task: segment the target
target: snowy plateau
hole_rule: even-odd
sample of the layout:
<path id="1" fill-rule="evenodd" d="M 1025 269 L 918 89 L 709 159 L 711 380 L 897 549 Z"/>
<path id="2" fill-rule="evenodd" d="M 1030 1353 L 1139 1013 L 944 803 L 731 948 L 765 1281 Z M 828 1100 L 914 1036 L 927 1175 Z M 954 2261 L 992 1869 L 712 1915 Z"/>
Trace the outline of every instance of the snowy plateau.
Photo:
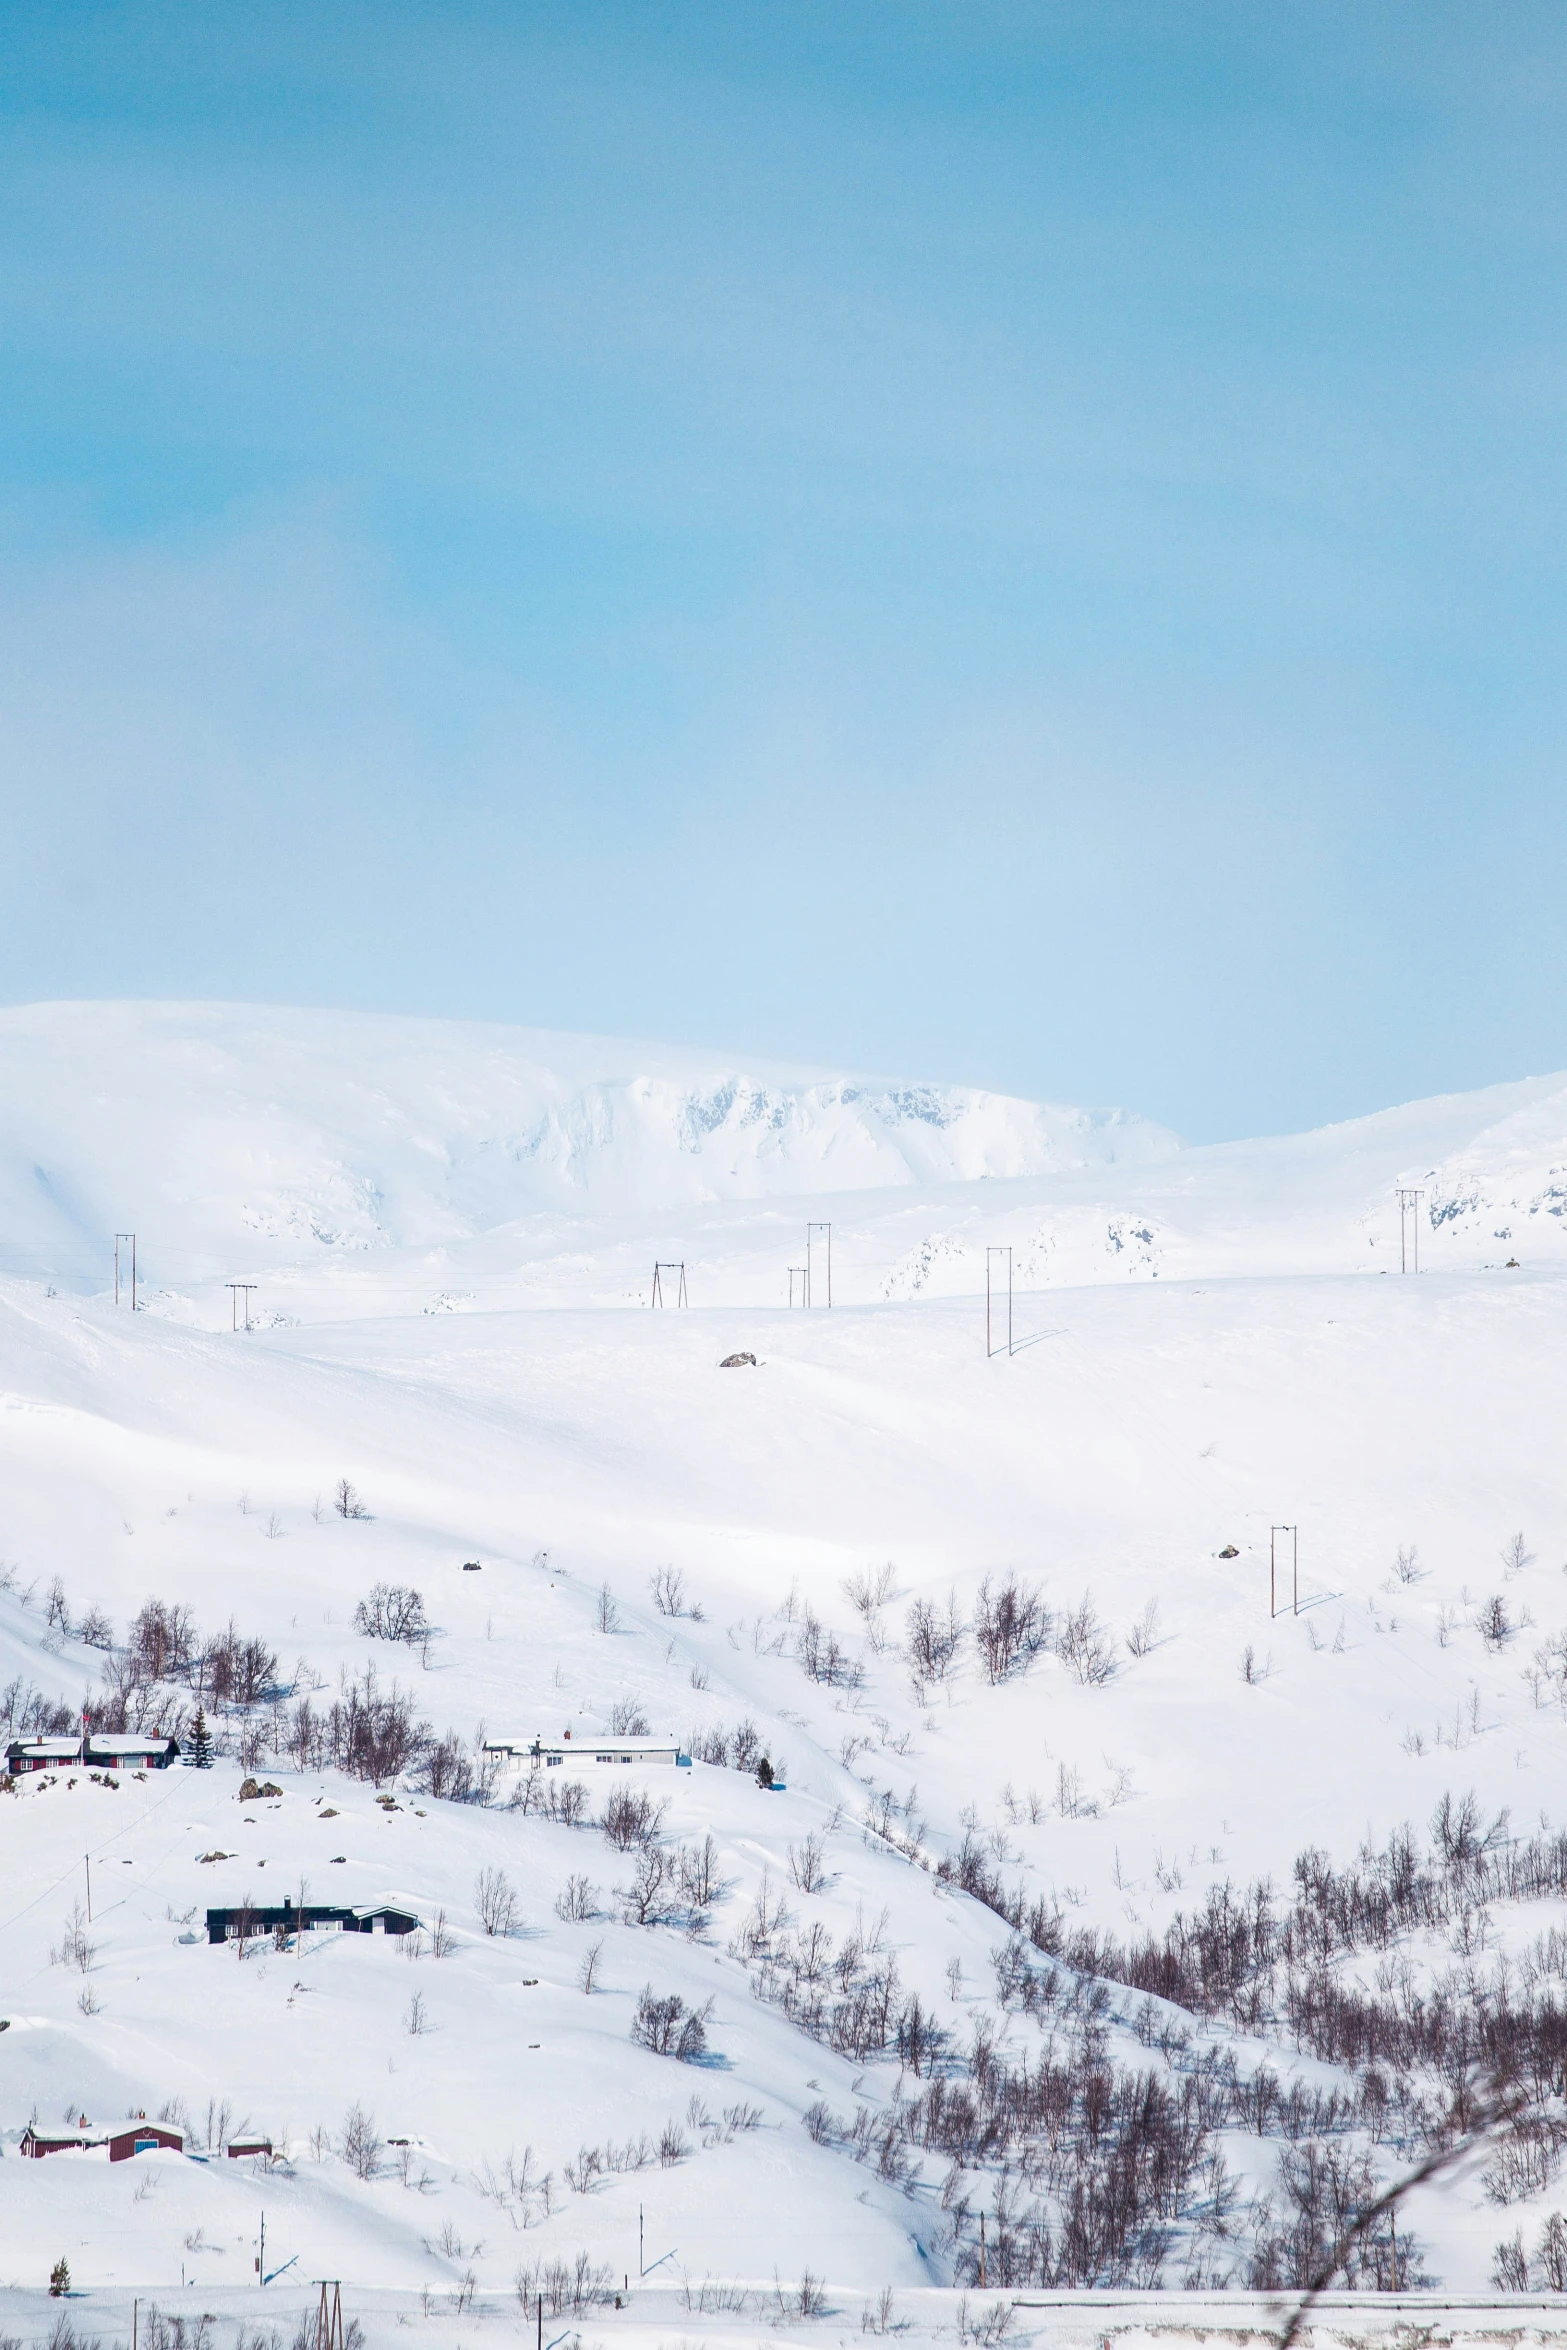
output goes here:
<path id="1" fill-rule="evenodd" d="M 1567 1349 L 1567 1076 L 1422 1102 L 1303 1136 L 1195 1149 L 1139 1117 L 480 1024 L 201 1005 L 70 1005 L 0 1011 L 0 1678 L 8 1736 L 176 1730 L 185 1760 L 147 1773 L 63 1765 L 0 1792 L 0 2337 L 183 2350 L 313 2343 L 319 2278 L 371 2340 L 666 2345 L 861 2337 L 1088 2341 L 1267 2328 L 1338 2248 L 1314 2338 L 1554 2333 L 1567 2276 Z M 205 1916 L 287 1900 L 412 1915 L 414 1933 L 273 1932 L 209 1943 Z M 497 1770 L 485 1743 L 567 1739 L 591 1758 L 635 1737 L 677 1741 L 691 1763 Z M 184 2143 L 111 2164 L 102 2145 L 25 2160 L 24 2132 L 103 2136 L 142 2114 Z M 1357 2228 L 1384 2188 L 1434 2159 L 1429 2179 Z M 216 1752 L 189 1768 L 198 1706 Z"/>

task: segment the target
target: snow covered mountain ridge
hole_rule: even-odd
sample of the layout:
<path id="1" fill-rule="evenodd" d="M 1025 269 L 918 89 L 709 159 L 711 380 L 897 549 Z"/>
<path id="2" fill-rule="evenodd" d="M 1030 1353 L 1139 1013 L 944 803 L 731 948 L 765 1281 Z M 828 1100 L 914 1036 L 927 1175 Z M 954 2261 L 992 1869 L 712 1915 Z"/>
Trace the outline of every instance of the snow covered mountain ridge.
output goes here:
<path id="1" fill-rule="evenodd" d="M 1180 1147 L 1169 1131 L 1132 1114 L 1043 1105 L 969 1087 L 886 1083 L 700 1053 L 479 1023 L 209 1004 L 57 1003 L 0 1011 L 0 1221 L 12 1249 L 101 1258 L 104 1233 L 124 1224 L 177 1229 L 187 1250 L 230 1250 L 240 1238 L 251 1256 L 456 1241 L 541 1209 L 625 1213 L 737 1199 L 798 1196 L 1046 1173 L 1168 1157 Z"/>

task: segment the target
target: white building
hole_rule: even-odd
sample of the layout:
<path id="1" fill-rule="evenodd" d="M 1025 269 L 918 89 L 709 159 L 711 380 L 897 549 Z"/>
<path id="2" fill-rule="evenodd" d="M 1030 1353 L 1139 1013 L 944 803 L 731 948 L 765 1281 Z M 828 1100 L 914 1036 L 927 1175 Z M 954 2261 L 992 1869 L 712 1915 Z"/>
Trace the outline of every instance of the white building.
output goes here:
<path id="1" fill-rule="evenodd" d="M 567 1731 L 560 1740 L 498 1738 L 486 1740 L 484 1751 L 503 1773 L 568 1767 L 591 1772 L 602 1769 L 690 1767 L 690 1757 L 681 1750 L 678 1741 L 587 1733 L 577 1738 Z"/>

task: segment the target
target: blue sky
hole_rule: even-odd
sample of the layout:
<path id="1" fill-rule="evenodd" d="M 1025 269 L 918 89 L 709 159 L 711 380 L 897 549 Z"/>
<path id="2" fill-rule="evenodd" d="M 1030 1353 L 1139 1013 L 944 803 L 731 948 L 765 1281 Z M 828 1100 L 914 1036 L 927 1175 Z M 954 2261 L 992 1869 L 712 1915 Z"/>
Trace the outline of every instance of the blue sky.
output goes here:
<path id="1" fill-rule="evenodd" d="M 1563 1063 L 1563 405 L 1567 19 L 1558 6 L 1011 5 L 725 0 L 723 5 L 96 6 L 9 6 L 0 97 L 0 996 L 204 995 L 519 1019 L 1144 1108 L 1196 1138 L 1291 1127 Z"/>

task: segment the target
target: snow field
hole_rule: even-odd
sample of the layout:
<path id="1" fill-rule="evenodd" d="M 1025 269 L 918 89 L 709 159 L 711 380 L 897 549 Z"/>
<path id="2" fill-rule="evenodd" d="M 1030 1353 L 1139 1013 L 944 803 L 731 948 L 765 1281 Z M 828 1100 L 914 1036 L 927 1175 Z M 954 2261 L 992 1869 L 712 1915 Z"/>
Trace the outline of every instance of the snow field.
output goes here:
<path id="1" fill-rule="evenodd" d="M 225 2311 L 247 2290 L 262 2205 L 271 2256 L 405 2298 L 397 2315 L 440 2332 L 455 2294 L 500 2309 L 520 2264 L 578 2256 L 634 2282 L 637 2208 L 675 2275 L 767 2291 L 811 2268 L 857 2332 L 861 2297 L 941 2288 L 955 2259 L 947 2163 L 882 2175 L 874 2128 L 923 2084 L 889 2055 L 854 2061 L 755 1995 L 766 1968 L 744 1940 L 764 1879 L 799 1931 L 875 1939 L 960 2053 L 978 2031 L 1031 2062 L 1055 2028 L 997 1995 L 1005 1921 L 934 1874 L 971 1848 L 1004 1886 L 1124 1945 L 1264 1876 L 1286 1901 L 1294 1856 L 1315 1844 L 1342 1866 L 1453 1794 L 1522 1835 L 1558 1823 L 1567 1725 L 1546 1651 L 1567 1620 L 1556 1154 L 1567 1160 L 1556 1080 L 1400 1111 L 1320 1136 L 935 1188 L 909 1160 L 895 1190 L 837 1192 L 832 1315 L 774 1306 L 820 1171 L 796 1154 L 796 1198 L 537 1210 L 494 1231 L 463 1209 L 433 1245 L 429 1201 L 452 1198 L 436 1038 L 412 1124 L 391 1049 L 358 1103 L 348 1178 L 403 1202 L 364 1249 L 294 1229 L 328 1156 L 323 1109 L 344 1069 L 283 1022 L 267 1085 L 307 1070 L 267 1274 L 293 1321 L 235 1335 L 198 1283 L 138 1314 L 28 1278 L 0 1283 L 0 1680 L 77 1706 L 98 1691 L 106 1655 L 47 1619 L 56 1577 L 72 1627 L 100 1608 L 118 1640 L 149 1597 L 268 1644 L 294 1697 L 248 1724 L 280 1800 L 239 1805 L 240 1765 L 0 1796 L 0 2148 L 84 2109 L 96 2125 L 179 2100 L 204 2138 L 209 2103 L 287 2147 L 280 2164 L 7 2159 L 0 2205 L 0 2282 L 25 2296 L 62 2251 L 94 2294 L 174 2290 L 182 2269 Z M 748 1722 L 789 1783 L 781 1795 L 714 1765 L 646 1779 L 670 1803 L 665 1850 L 714 1839 L 724 1894 L 702 1917 L 636 1927 L 617 1896 L 638 1865 L 594 1829 L 393 1789 L 292 1767 L 286 1715 L 374 1664 L 439 1735 L 607 1729 L 616 1708 L 697 1741 Z M 910 1680 L 908 1610 L 974 1604 L 1009 1575 L 1041 1588 L 1058 1626 L 1085 1602 L 1078 1669 L 1052 1646 L 992 1687 L 968 1637 L 945 1680 Z M 184 1942 L 209 1902 L 302 1896 L 405 1900 L 453 1941 L 445 1957 L 367 1936 L 237 1954 Z M 1487 2294 L 1498 2237 L 1537 2234 L 1562 2197 L 1555 2178 L 1499 2209 L 1476 2158 L 1411 2200 L 1406 2218 L 1442 2291 Z M 1168 2061 L 1146 2035 L 1142 1996 L 1111 1980 L 1101 2024 L 1110 2059 L 1178 2081 L 1203 2052 L 1327 2090 L 1352 2078 L 1277 2036 L 1208 2022 Z M 231 1153 L 202 1230 L 237 1246 L 265 1106 L 226 1098 L 236 1037 L 193 1039 L 170 1014 L 163 1044 Z M 1492 1902 L 1460 1951 L 1446 1927 L 1338 1961 L 1343 1981 L 1525 1964 L 1562 1902 Z M 712 2010 L 709 2062 L 681 2065 L 632 2042 L 642 1986 Z M 1017 1352 L 986 1360 L 977 1283 L 990 1237 L 1018 1250 Z M 1426 1172 L 1452 1213 L 1425 1230 L 1420 1281 L 1381 1274 L 1398 1237 L 1391 1182 Z M 366 1640 L 353 1612 L 377 1582 L 417 1587 L 437 1633 L 420 1649 Z M 624 1305 L 657 1253 L 688 1256 L 698 1306 L 656 1315 Z M 1299 1525 L 1302 1611 L 1268 1616 L 1269 1529 Z M 1272 2193 L 1278 2141 L 1227 2127 L 1221 2147 L 1242 2195 Z M 54 1962 L 93 1855 L 92 1966 Z M 518 1931 L 485 1936 L 475 1887 L 501 1869 L 518 1898 Z M 355 2106 L 375 2125 L 377 2176 L 357 2178 L 343 2142 Z M 813 1681 L 801 1664 L 813 1617 L 850 1669 Z M 649 2161 L 585 2174 L 579 2153 L 647 2138 Z M 701 1615 L 658 1613 L 649 1578 L 668 1565 Z M 845 1585 L 887 1564 L 889 1598 L 864 1617 Z M 820 1839 L 822 1890 L 793 1881 L 806 1838 Z M 344 1522 L 330 1496 L 347 1475 L 372 1514 Z M 658 2324 L 703 2333 L 717 2315 L 670 2304 Z M 613 1182 L 658 1186 L 638 1143 Z M 600 1915 L 556 1915 L 578 1874 Z M 408 1208 L 419 1152 L 441 1176 Z M 179 1181 L 200 1189 L 200 1118 Z M 917 2303 L 951 2337 L 955 2303 Z M 1196 2240 L 1182 2221 L 1168 2284 Z M 449 1280 L 460 1311 L 425 1311 Z"/>

